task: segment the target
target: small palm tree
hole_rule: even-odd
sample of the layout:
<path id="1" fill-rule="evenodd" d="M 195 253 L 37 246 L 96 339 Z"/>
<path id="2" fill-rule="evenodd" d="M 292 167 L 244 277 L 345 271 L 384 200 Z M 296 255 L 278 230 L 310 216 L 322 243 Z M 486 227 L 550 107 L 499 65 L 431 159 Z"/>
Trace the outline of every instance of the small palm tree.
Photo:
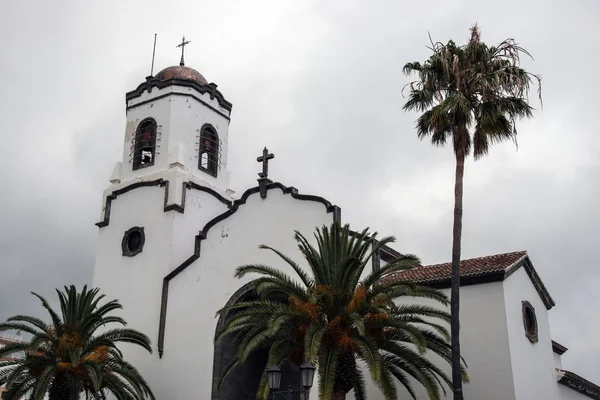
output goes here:
<path id="1" fill-rule="evenodd" d="M 296 231 L 295 238 L 306 262 L 306 270 L 282 253 L 265 245 L 259 247 L 272 251 L 294 270 L 299 282 L 275 268 L 263 265 L 249 265 L 238 267 L 235 276 L 239 278 L 251 273 L 260 275 L 253 282 L 258 298 L 225 307 L 216 313 L 227 318 L 223 328 L 217 332 L 215 340 L 219 341 L 228 334 L 235 337 L 237 356 L 225 372 L 222 382 L 233 369 L 245 363 L 252 354 L 260 349 L 269 348 L 267 367 L 289 360 L 299 365 L 307 359 L 318 366 L 320 400 L 343 399 L 352 388 L 357 399 L 366 399 L 363 373 L 357 362 L 357 358 L 365 363 L 373 380 L 388 400 L 398 398 L 395 379 L 416 397 L 408 377 L 412 377 L 426 389 L 432 399 L 440 399 L 440 389 L 445 393 L 443 382 L 450 385 L 450 381 L 443 371 L 425 357 L 428 350 L 450 361 L 449 335 L 443 324 L 449 322 L 449 314 L 434 307 L 414 304 L 414 297 L 433 299 L 441 304 L 447 304 L 447 299 L 441 292 L 407 282 L 386 282 L 380 280 L 384 275 L 416 266 L 420 262 L 414 255 L 403 255 L 381 268 L 362 277 L 372 255 L 394 239 L 390 236 L 376 241 L 377 233 L 369 235 L 367 228 L 360 233 L 352 233 L 347 226 L 333 225 L 329 228 L 325 226 L 315 232 L 317 247 L 313 247 L 303 235 Z M 264 370 L 256 398 L 265 400 L 268 396 L 267 377 Z"/>
<path id="2" fill-rule="evenodd" d="M 519 67 L 520 54 L 530 54 L 509 38 L 496 46 L 489 46 L 480 40 L 480 32 L 476 24 L 471 30 L 471 38 L 466 46 L 457 46 L 452 40 L 446 44 L 432 43 L 432 55 L 422 64 L 418 62 L 407 63 L 403 68 L 405 75 L 418 74 L 418 80 L 410 83 L 410 93 L 404 109 L 418 111 L 423 113 L 417 120 L 417 134 L 420 139 L 429 138 L 434 146 L 442 146 L 451 141 L 456 159 L 451 290 L 451 314 L 452 372 L 454 400 L 463 400 L 461 373 L 459 330 L 459 302 L 461 245 L 463 205 L 463 180 L 465 159 L 473 149 L 474 158 L 478 159 L 487 154 L 492 144 L 508 140 L 516 140 L 515 119 L 532 116 L 532 111 L 527 98 L 533 77 L 540 83 L 539 77 Z M 541 86 L 538 87 L 541 102 Z"/>
<path id="3" fill-rule="evenodd" d="M 147 383 L 134 367 L 123 359 L 123 355 L 116 345 L 120 342 L 138 345 L 152 353 L 149 338 L 136 330 L 124 328 L 115 328 L 96 334 L 99 328 L 111 323 L 127 325 L 123 318 L 107 314 L 123 306 L 115 299 L 102 305 L 98 304 L 105 296 L 99 294 L 99 289 L 88 290 L 86 286 L 79 293 L 73 285 L 62 291 L 57 290 L 62 316 L 55 312 L 44 298 L 35 293 L 51 317 L 50 325 L 32 316 L 17 315 L 0 324 L 0 331 L 17 330 L 30 334 L 31 338 L 27 341 L 7 345 L 0 349 L 0 357 L 13 356 L 9 360 L 0 362 L 0 385 L 6 384 L 10 399 L 28 398 L 34 400 L 41 400 L 47 395 L 50 400 L 78 400 L 82 394 L 96 398 L 104 398 L 106 392 L 111 392 L 118 400 L 140 400 L 154 397 Z"/>

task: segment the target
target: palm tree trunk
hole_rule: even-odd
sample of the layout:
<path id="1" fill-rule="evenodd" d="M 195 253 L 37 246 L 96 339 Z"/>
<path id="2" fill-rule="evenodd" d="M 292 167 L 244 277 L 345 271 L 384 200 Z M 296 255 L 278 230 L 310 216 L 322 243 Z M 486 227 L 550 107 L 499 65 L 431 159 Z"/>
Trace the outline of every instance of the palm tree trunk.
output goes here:
<path id="1" fill-rule="evenodd" d="M 451 289 L 451 337 L 452 359 L 452 379 L 454 400 L 463 400 L 461 365 L 460 340 L 459 341 L 460 325 L 459 313 L 460 305 L 460 270 L 461 248 L 462 223 L 463 205 L 463 183 L 465 156 L 464 149 L 457 149 L 456 154 L 455 196 L 453 231 L 452 262 Z"/>
<path id="2" fill-rule="evenodd" d="M 342 390 L 337 390 L 332 393 L 331 400 L 345 400 L 346 396 L 346 392 L 345 392 Z"/>

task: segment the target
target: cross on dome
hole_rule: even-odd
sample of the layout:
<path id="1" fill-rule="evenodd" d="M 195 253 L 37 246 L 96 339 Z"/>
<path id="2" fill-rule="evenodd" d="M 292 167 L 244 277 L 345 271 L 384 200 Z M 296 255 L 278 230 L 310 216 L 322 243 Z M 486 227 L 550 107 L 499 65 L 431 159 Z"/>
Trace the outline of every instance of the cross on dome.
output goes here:
<path id="1" fill-rule="evenodd" d="M 191 42 L 191 41 L 188 40 L 188 41 L 185 40 L 185 36 L 182 37 L 182 42 L 178 45 L 175 47 L 177 48 L 181 47 L 181 55 L 180 66 L 184 66 L 185 65 L 184 60 L 184 50 L 185 46 Z"/>

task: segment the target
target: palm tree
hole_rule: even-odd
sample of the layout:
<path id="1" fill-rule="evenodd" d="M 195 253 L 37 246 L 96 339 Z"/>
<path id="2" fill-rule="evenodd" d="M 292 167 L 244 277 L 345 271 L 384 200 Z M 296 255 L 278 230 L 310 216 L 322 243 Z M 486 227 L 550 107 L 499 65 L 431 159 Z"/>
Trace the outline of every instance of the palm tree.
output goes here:
<path id="1" fill-rule="evenodd" d="M 463 205 L 463 179 L 465 159 L 473 149 L 474 158 L 478 159 L 487 154 L 491 144 L 508 140 L 516 140 L 515 119 L 532 116 L 532 109 L 527 100 L 532 77 L 541 82 L 539 77 L 520 68 L 520 54 L 530 54 L 509 38 L 496 46 L 489 46 L 480 40 L 480 32 L 476 24 L 471 30 L 471 37 L 467 45 L 457 46 L 452 40 L 445 44 L 432 42 L 431 49 L 433 53 L 423 64 L 416 62 L 407 63 L 403 69 L 405 75 L 418 74 L 418 80 L 410 83 L 410 93 L 404 109 L 422 112 L 416 124 L 419 139 L 430 138 L 433 145 L 442 146 L 451 140 L 456 160 L 452 259 L 451 304 L 452 380 L 455 400 L 463 400 L 460 360 L 459 317 L 460 264 Z M 541 84 L 538 92 L 541 102 Z"/>
<path id="2" fill-rule="evenodd" d="M 295 231 L 295 239 L 307 265 L 306 270 L 281 252 L 265 245 L 259 246 L 277 254 L 297 275 L 299 282 L 278 269 L 264 265 L 249 265 L 238 267 L 234 276 L 241 278 L 251 273 L 260 275 L 252 281 L 257 298 L 222 308 L 217 314 L 226 318 L 224 326 L 216 333 L 215 342 L 228 335 L 233 336 L 237 354 L 233 362 L 226 370 L 220 383 L 225 380 L 228 373 L 245 362 L 252 354 L 261 349 L 269 348 L 267 367 L 290 361 L 298 365 L 307 360 L 318 366 L 319 386 L 319 399 L 343 399 L 352 388 L 358 400 L 366 399 L 363 373 L 356 360 L 363 361 L 374 381 L 388 400 L 397 399 L 396 379 L 414 398 L 415 394 L 408 377 L 413 378 L 426 389 L 432 399 L 440 399 L 440 390 L 445 393 L 443 383 L 452 384 L 444 372 L 424 356 L 428 350 L 450 362 L 449 334 L 443 324 L 449 322 L 449 314 L 434 307 L 414 304 L 413 297 L 432 299 L 443 305 L 448 305 L 447 298 L 439 291 L 404 281 L 380 280 L 384 275 L 418 266 L 419 259 L 412 255 L 403 255 L 377 270 L 363 275 L 372 255 L 394 239 L 390 236 L 377 241 L 377 233 L 370 235 L 368 229 L 356 234 L 344 226 L 334 223 L 330 228 L 325 226 L 316 230 L 316 248 L 299 232 Z M 266 369 L 260 382 L 256 398 L 266 400 L 268 396 Z"/>
<path id="3" fill-rule="evenodd" d="M 125 328 L 116 328 L 97 333 L 98 329 L 112 323 L 127 325 L 121 317 L 107 314 L 122 307 L 117 299 L 98 305 L 105 296 L 99 294 L 99 288 L 88 290 L 86 285 L 80 293 L 73 285 L 62 291 L 57 290 L 62 315 L 54 311 L 46 300 L 36 293 L 31 293 L 41 300 L 43 306 L 49 313 L 51 320 L 50 325 L 38 318 L 22 315 L 13 316 L 0 325 L 0 331 L 17 330 L 31 335 L 30 340 L 7 345 L 0 349 L 0 357 L 13 356 L 9 360 L 0 362 L 0 386 L 5 383 L 11 400 L 24 398 L 39 400 L 48 395 L 49 400 L 76 400 L 83 394 L 87 397 L 102 399 L 108 391 L 120 400 L 140 400 L 154 397 L 147 383 L 135 368 L 123 359 L 123 354 L 117 347 L 117 343 L 132 343 L 152 352 L 149 338 L 136 330 Z"/>

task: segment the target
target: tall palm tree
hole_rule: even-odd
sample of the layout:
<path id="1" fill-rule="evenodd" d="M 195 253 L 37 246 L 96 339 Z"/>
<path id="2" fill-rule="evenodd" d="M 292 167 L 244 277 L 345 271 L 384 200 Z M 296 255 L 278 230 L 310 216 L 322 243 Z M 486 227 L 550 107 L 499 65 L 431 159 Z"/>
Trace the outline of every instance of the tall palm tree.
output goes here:
<path id="1" fill-rule="evenodd" d="M 62 315 L 54 311 L 44 298 L 35 293 L 51 317 L 50 325 L 38 318 L 22 315 L 13 316 L 0 325 L 0 331 L 17 330 L 30 334 L 31 338 L 27 341 L 7 345 L 0 349 L 0 357 L 13 356 L 9 360 L 0 362 L 0 386 L 6 384 L 10 399 L 28 398 L 34 400 L 42 400 L 46 394 L 50 400 L 78 400 L 82 394 L 101 399 L 110 391 L 118 400 L 140 400 L 154 397 L 148 385 L 136 368 L 124 360 L 122 352 L 117 348 L 117 343 L 132 343 L 152 352 L 149 337 L 135 330 L 126 328 L 117 328 L 96 332 L 109 323 L 127 324 L 121 317 L 107 314 L 122 307 L 117 299 L 98 305 L 105 296 L 99 294 L 99 288 L 88 290 L 86 285 L 80 293 L 73 285 L 62 291 L 57 290 Z"/>
<path id="2" fill-rule="evenodd" d="M 528 93 L 533 78 L 541 82 L 539 77 L 520 68 L 520 54 L 530 55 L 512 39 L 508 39 L 495 46 L 489 46 L 480 40 L 480 32 L 476 24 L 471 30 L 471 37 L 467 45 L 457 46 L 452 40 L 446 44 L 432 43 L 431 49 L 433 53 L 424 63 L 415 62 L 407 63 L 403 69 L 405 75 L 418 74 L 418 80 L 410 83 L 410 93 L 404 109 L 422 112 L 416 124 L 419 139 L 430 138 L 433 145 L 442 146 L 451 141 L 456 159 L 454 220 L 453 227 L 451 298 L 452 379 L 455 400 L 463 400 L 460 363 L 459 318 L 460 265 L 463 204 L 463 179 L 465 159 L 473 149 L 474 158 L 478 159 L 487 154 L 491 144 L 516 139 L 515 119 L 532 116 L 532 108 L 528 102 Z M 541 100 L 541 84 L 538 92 Z"/>
<path id="3" fill-rule="evenodd" d="M 447 298 L 439 291 L 403 281 L 381 281 L 382 277 L 393 272 L 410 269 L 420 262 L 414 255 L 402 255 L 378 270 L 366 273 L 372 255 L 394 239 L 390 236 L 377 241 L 377 233 L 369 235 L 368 229 L 355 233 L 335 223 L 330 227 L 323 226 L 315 232 L 317 247 L 312 246 L 302 234 L 295 232 L 295 239 L 306 263 L 306 270 L 280 251 L 264 245 L 259 246 L 274 252 L 292 269 L 299 280 L 293 279 L 282 271 L 266 265 L 249 265 L 238 267 L 234 276 L 240 278 L 252 273 L 260 276 L 253 280 L 257 298 L 225 307 L 216 313 L 226 318 L 225 325 L 216 333 L 215 342 L 228 335 L 233 335 L 237 353 L 234 361 L 226 370 L 221 383 L 232 370 L 245 363 L 252 354 L 260 349 L 269 348 L 267 367 L 291 361 L 298 365 L 307 359 L 318 366 L 319 386 L 319 399 L 343 399 L 352 388 L 358 400 L 366 399 L 364 377 L 356 359 L 365 363 L 373 380 L 388 400 L 397 399 L 396 379 L 415 397 L 413 388 L 408 377 L 412 377 L 426 389 L 432 399 L 440 399 L 440 390 L 445 393 L 443 383 L 450 385 L 450 380 L 441 369 L 426 358 L 427 350 L 450 362 L 449 334 L 443 324 L 449 322 L 449 314 L 434 307 L 415 304 L 414 298 L 432 299 L 447 306 Z M 267 377 L 264 370 L 256 398 L 266 400 L 268 396 Z"/>

